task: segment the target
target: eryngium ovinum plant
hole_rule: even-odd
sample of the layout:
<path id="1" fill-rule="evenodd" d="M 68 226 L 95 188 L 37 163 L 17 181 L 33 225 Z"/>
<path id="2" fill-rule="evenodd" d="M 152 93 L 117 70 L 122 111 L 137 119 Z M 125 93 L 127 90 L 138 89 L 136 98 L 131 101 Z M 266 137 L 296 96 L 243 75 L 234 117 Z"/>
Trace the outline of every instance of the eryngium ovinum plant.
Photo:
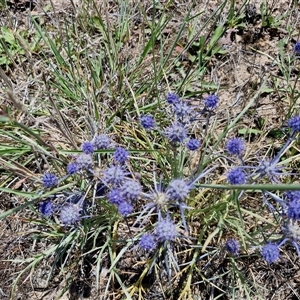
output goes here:
<path id="1" fill-rule="evenodd" d="M 150 142 L 153 137 L 160 139 L 162 147 L 156 150 L 166 159 L 164 169 L 153 167 L 155 171 L 147 172 L 141 168 L 134 170 L 132 151 L 113 142 L 113 137 L 103 133 L 95 135 L 91 140 L 82 142 L 81 153 L 73 156 L 66 168 L 66 174 L 60 177 L 50 172 L 43 175 L 41 181 L 43 188 L 42 195 L 66 183 L 72 183 L 72 189 L 53 194 L 40 203 L 38 209 L 42 218 L 50 221 L 45 223 L 50 229 L 43 234 L 49 237 L 56 236 L 59 240 L 56 250 L 55 266 L 64 267 L 75 264 L 71 257 L 72 249 L 80 249 L 83 257 L 92 257 L 97 281 L 103 264 L 108 268 L 107 290 L 113 286 L 116 277 L 124 293 L 133 295 L 137 290 L 144 291 L 143 282 L 146 275 L 152 275 L 168 284 L 172 285 L 173 280 L 185 274 L 186 278 L 184 285 L 178 289 L 184 292 L 189 291 L 194 273 L 200 274 L 202 270 L 196 267 L 199 261 L 226 251 L 232 259 L 238 259 L 241 254 L 252 251 L 263 258 L 269 264 L 280 261 L 280 248 L 289 242 L 300 255 L 299 246 L 300 192 L 288 191 L 281 194 L 274 191 L 274 185 L 292 175 L 282 162 L 282 158 L 295 141 L 300 130 L 300 116 L 295 116 L 286 122 L 287 132 L 286 142 L 274 157 L 262 158 L 258 154 L 256 159 L 245 159 L 246 141 L 239 137 L 231 137 L 221 141 L 219 149 L 210 150 L 209 144 L 214 142 L 210 127 L 217 119 L 218 96 L 214 94 L 208 95 L 198 104 L 180 99 L 176 94 L 170 93 L 166 97 L 164 114 L 169 123 L 157 122 L 153 114 L 145 114 L 137 118 L 136 128 L 144 132 Z M 276 236 L 271 226 L 256 231 L 252 235 L 239 228 L 243 223 L 243 215 L 248 212 L 240 205 L 252 189 L 261 200 L 261 204 L 274 218 L 274 222 L 269 222 L 277 229 Z M 138 276 L 138 280 L 125 286 L 116 267 L 126 253 L 131 253 L 137 263 L 144 265 L 144 269 Z M 216 193 L 214 189 L 223 180 L 224 193 Z M 232 218 L 226 215 L 233 205 L 237 213 Z M 128 230 L 121 236 L 117 227 L 119 223 Z M 143 251 L 141 263 L 135 256 Z M 199 133 L 199 128 L 194 124 L 200 124 L 203 131 Z M 258 185 L 272 183 L 260 189 Z M 110 257 L 104 263 L 103 256 Z M 256 217 L 255 212 L 248 215 Z M 245 183 L 248 190 L 242 188 Z M 222 164 L 231 168 L 223 168 Z M 258 216 L 261 220 L 265 216 Z"/>

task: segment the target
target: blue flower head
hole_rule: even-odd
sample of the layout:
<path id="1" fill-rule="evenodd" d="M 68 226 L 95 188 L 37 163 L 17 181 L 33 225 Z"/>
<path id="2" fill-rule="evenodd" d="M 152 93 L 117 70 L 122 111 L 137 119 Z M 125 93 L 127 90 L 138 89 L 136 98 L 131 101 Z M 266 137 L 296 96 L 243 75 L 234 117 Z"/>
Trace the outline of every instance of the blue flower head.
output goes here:
<path id="1" fill-rule="evenodd" d="M 298 132 L 300 131 L 300 115 L 296 116 L 295 116 L 291 118 L 288 122 L 288 127 L 292 129 L 293 131 Z"/>
<path id="2" fill-rule="evenodd" d="M 201 142 L 199 140 L 195 139 L 190 139 L 186 144 L 186 146 L 189 150 L 194 151 L 198 149 L 201 145 Z"/>
<path id="3" fill-rule="evenodd" d="M 243 140 L 239 138 L 232 138 L 228 140 L 226 144 L 226 150 L 232 155 L 234 155 L 241 156 L 241 155 L 245 149 L 245 145 Z"/>
<path id="4" fill-rule="evenodd" d="M 39 210 L 44 216 L 49 217 L 53 214 L 53 205 L 51 201 L 44 201 L 42 202 L 41 202 L 39 206 Z"/>
<path id="5" fill-rule="evenodd" d="M 239 242 L 233 239 L 228 239 L 225 244 L 225 249 L 230 253 L 236 256 L 236 254 L 237 256 L 240 249 L 240 247 Z"/>
<path id="6" fill-rule="evenodd" d="M 149 251 L 153 250 L 156 246 L 156 244 L 155 237 L 151 234 L 144 234 L 141 238 L 139 242 L 139 246 L 143 249 Z"/>
<path id="7" fill-rule="evenodd" d="M 129 201 L 136 201 L 141 193 L 142 192 L 142 188 L 141 184 L 137 181 L 133 180 L 128 180 L 124 182 L 124 183 L 120 188 L 122 194 L 125 199 Z"/>
<path id="8" fill-rule="evenodd" d="M 244 172 L 241 168 L 237 167 L 228 172 L 227 176 L 227 180 L 229 183 L 230 184 L 235 185 L 244 184 L 246 180 L 246 176 Z"/>
<path id="9" fill-rule="evenodd" d="M 181 143 L 184 141 L 187 135 L 187 134 L 186 130 L 184 126 L 180 124 L 174 124 L 167 128 L 166 129 L 164 133 L 170 143 L 174 144 Z"/>
<path id="10" fill-rule="evenodd" d="M 184 181 L 186 180 L 180 179 L 175 179 L 170 182 L 166 192 L 167 196 L 170 201 L 183 201 L 188 195 L 190 191 L 191 186 Z"/>
<path id="11" fill-rule="evenodd" d="M 296 54 L 296 55 L 300 55 L 300 42 L 296 42 L 294 46 L 294 50 Z"/>
<path id="12" fill-rule="evenodd" d="M 82 208 L 77 204 L 69 203 L 62 207 L 60 214 L 60 218 L 61 222 L 65 225 L 72 225 L 77 223 L 81 218 L 81 212 Z"/>
<path id="13" fill-rule="evenodd" d="M 94 144 L 91 142 L 87 141 L 83 143 L 82 146 L 82 151 L 87 154 L 92 154 L 94 151 Z"/>
<path id="14" fill-rule="evenodd" d="M 126 217 L 130 214 L 131 214 L 133 210 L 133 206 L 129 203 L 125 201 L 121 202 L 118 206 L 118 210 L 121 215 L 125 217 Z"/>
<path id="15" fill-rule="evenodd" d="M 293 220 L 296 221 L 300 220 L 300 203 L 299 199 L 294 199 L 290 201 L 289 201 L 287 205 L 287 214 L 288 218 Z"/>
<path id="16" fill-rule="evenodd" d="M 67 167 L 67 173 L 70 175 L 72 175 L 78 172 L 79 169 L 77 164 L 73 162 L 74 163 L 69 163 Z"/>
<path id="17" fill-rule="evenodd" d="M 75 162 L 79 170 L 80 169 L 88 169 L 92 168 L 93 164 L 93 159 L 91 154 L 82 153 L 76 157 L 76 161 Z"/>
<path id="18" fill-rule="evenodd" d="M 150 115 L 142 115 L 140 119 L 140 122 L 143 128 L 147 130 L 151 130 L 155 128 L 156 126 L 156 124 L 154 118 Z"/>
<path id="19" fill-rule="evenodd" d="M 176 229 L 176 226 L 172 221 L 167 218 L 166 219 L 162 219 L 157 223 L 156 230 L 156 235 L 157 239 L 159 242 L 172 241 L 178 236 L 178 233 Z"/>
<path id="20" fill-rule="evenodd" d="M 42 182 L 44 187 L 47 188 L 51 188 L 57 185 L 58 183 L 58 178 L 55 174 L 49 173 L 45 173 L 42 178 Z"/>
<path id="21" fill-rule="evenodd" d="M 215 109 L 217 107 L 219 99 L 218 96 L 214 95 L 210 95 L 208 96 L 204 99 L 205 107 L 208 109 Z"/>
<path id="22" fill-rule="evenodd" d="M 111 140 L 109 136 L 105 134 L 101 134 L 97 136 L 93 139 L 93 142 L 92 142 L 95 148 L 95 149 L 99 150 L 100 149 L 110 149 L 112 145 L 111 142 Z"/>
<path id="23" fill-rule="evenodd" d="M 123 164 L 125 163 L 128 158 L 129 154 L 128 151 L 121 147 L 119 147 L 115 150 L 114 155 L 114 160 L 122 165 Z"/>
<path id="24" fill-rule="evenodd" d="M 279 250 L 278 245 L 270 243 L 269 243 L 262 247 L 261 254 L 263 258 L 266 262 L 270 264 L 278 260 L 279 256 Z"/>
<path id="25" fill-rule="evenodd" d="M 174 107 L 175 116 L 176 114 L 177 118 L 181 119 L 187 116 L 188 116 L 192 109 L 191 108 L 189 105 L 181 101 L 178 101 L 180 102 L 174 104 L 173 109 Z"/>
<path id="26" fill-rule="evenodd" d="M 300 201 L 300 191 L 287 191 L 284 193 L 284 197 L 287 198 L 288 201 L 292 201 L 297 200 L 295 201 Z"/>
<path id="27" fill-rule="evenodd" d="M 111 184 L 114 185 L 118 185 L 122 184 L 123 180 L 125 179 L 125 175 L 126 175 L 122 167 L 118 166 L 110 166 L 112 167 L 108 167 L 104 172 L 102 179 L 103 183 L 107 185 Z"/>
<path id="28" fill-rule="evenodd" d="M 108 201 L 109 199 L 110 203 L 114 204 L 119 205 L 123 202 L 125 201 L 125 200 L 120 190 L 121 189 L 113 189 L 109 192 L 108 197 Z"/>
<path id="29" fill-rule="evenodd" d="M 175 104 L 179 102 L 180 100 L 179 101 L 179 96 L 173 93 L 168 93 L 167 97 L 166 99 L 169 104 Z"/>

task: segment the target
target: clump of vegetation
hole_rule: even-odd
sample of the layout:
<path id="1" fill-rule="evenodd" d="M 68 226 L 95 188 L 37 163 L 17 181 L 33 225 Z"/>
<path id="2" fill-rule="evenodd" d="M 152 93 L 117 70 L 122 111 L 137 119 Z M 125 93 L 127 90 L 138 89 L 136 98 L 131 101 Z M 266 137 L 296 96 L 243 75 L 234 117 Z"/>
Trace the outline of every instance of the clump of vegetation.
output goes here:
<path id="1" fill-rule="evenodd" d="M 300 187 L 297 183 L 298 169 L 298 141 L 300 129 L 300 116 L 297 108 L 299 95 L 297 91 L 299 74 L 297 67 L 300 43 L 293 38 L 296 28 L 287 23 L 288 34 L 278 41 L 278 56 L 267 54 L 254 43 L 285 22 L 285 17 L 273 16 L 275 10 L 264 3 L 260 8 L 261 14 L 246 1 L 238 7 L 234 1 L 222 1 L 211 15 L 188 6 L 183 14 L 172 0 L 163 7 L 155 2 L 133 4 L 127 1 L 119 1 L 116 5 L 117 13 L 111 13 L 108 2 L 85 1 L 72 17 L 61 20 L 59 14 L 49 25 L 37 16 L 30 18 L 30 28 L 23 37 L 28 43 L 11 39 L 0 47 L 6 54 L 0 64 L 6 67 L 0 74 L 6 86 L 7 102 L 0 111 L 1 171 L 0 190 L 6 202 L 1 204 L 0 218 L 3 222 L 3 232 L 15 227 L 14 222 L 26 228 L 15 234 L 23 244 L 33 245 L 27 253 L 16 254 L 7 250 L 3 263 L 16 266 L 14 273 L 5 268 L 11 299 L 20 293 L 20 287 L 26 286 L 43 293 L 39 297 L 61 298 L 67 291 L 71 299 L 94 297 L 106 299 L 187 299 L 201 298 L 262 299 L 269 293 L 264 288 L 265 283 L 249 276 L 257 270 L 256 261 L 262 273 L 285 263 L 287 254 L 299 258 Z M 278 73 L 265 73 L 254 82 L 244 82 L 232 89 L 218 77 L 232 56 L 230 45 L 244 36 L 247 28 L 255 25 L 258 33 L 247 51 L 241 50 L 238 55 L 254 53 L 270 59 Z M 287 100 L 280 103 L 281 115 L 277 123 L 271 122 L 273 117 L 258 115 L 260 101 L 284 96 Z M 16 71 L 15 75 L 30 92 L 24 92 L 10 81 L 8 69 Z M 181 18 L 173 35 L 174 15 Z M 21 64 L 31 72 L 22 73 L 17 67 Z M 228 93 L 235 93 L 233 104 L 227 99 Z M 4 26 L 8 37 L 14 37 L 13 33 Z M 30 48 L 31 38 L 34 34 L 34 48 Z M 53 24 L 61 29 L 53 33 Z M 247 101 L 239 101 L 242 92 Z M 41 65 L 37 71 L 31 64 Z"/>

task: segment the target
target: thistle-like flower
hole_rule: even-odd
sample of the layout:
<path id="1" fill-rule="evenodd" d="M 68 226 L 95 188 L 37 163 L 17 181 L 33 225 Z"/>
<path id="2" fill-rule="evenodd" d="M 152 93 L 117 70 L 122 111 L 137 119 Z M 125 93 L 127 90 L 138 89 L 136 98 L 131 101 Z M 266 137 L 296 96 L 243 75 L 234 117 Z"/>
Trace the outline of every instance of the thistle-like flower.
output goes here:
<path id="1" fill-rule="evenodd" d="M 229 154 L 239 156 L 241 156 L 243 152 L 245 149 L 245 145 L 243 140 L 239 138 L 232 138 L 228 140 L 226 144 L 226 150 L 227 150 Z"/>
<path id="2" fill-rule="evenodd" d="M 191 139 L 186 143 L 186 146 L 190 151 L 194 151 L 198 149 L 201 145 L 201 142 L 199 140 L 195 139 Z"/>
<path id="3" fill-rule="evenodd" d="M 53 214 L 53 203 L 50 201 L 44 201 L 42 202 L 41 202 L 39 206 L 39 210 L 44 216 L 49 217 Z"/>
<path id="4" fill-rule="evenodd" d="M 176 144 L 181 143 L 186 139 L 187 135 L 187 133 L 185 127 L 181 124 L 177 123 L 176 125 L 176 123 L 165 129 L 164 134 L 171 144 Z"/>
<path id="5" fill-rule="evenodd" d="M 57 185 L 58 183 L 58 178 L 55 174 L 49 173 L 45 173 L 42 178 L 42 182 L 44 187 L 47 188 L 51 188 Z"/>
<path id="6" fill-rule="evenodd" d="M 139 242 L 139 246 L 143 249 L 147 251 L 149 251 L 153 250 L 156 246 L 155 236 L 151 234 L 144 234 L 141 238 Z"/>
<path id="7" fill-rule="evenodd" d="M 244 172 L 240 167 L 236 167 L 228 172 L 227 176 L 227 180 L 229 183 L 230 184 L 235 185 L 244 184 L 246 181 L 246 176 Z"/>
<path id="8" fill-rule="evenodd" d="M 129 154 L 128 151 L 121 147 L 119 147 L 115 150 L 114 155 L 114 161 L 122 165 L 125 163 L 128 158 Z"/>
<path id="9" fill-rule="evenodd" d="M 270 264 L 277 261 L 278 260 L 280 255 L 279 250 L 279 248 L 277 244 L 269 243 L 265 245 L 264 245 L 261 251 L 261 254 L 264 260 L 269 264 Z"/>
<path id="10" fill-rule="evenodd" d="M 175 224 L 168 218 L 164 219 L 162 219 L 158 221 L 156 228 L 156 231 L 155 236 L 156 236 L 158 241 L 163 243 L 164 242 L 168 241 L 173 241 L 179 235 Z"/>
<path id="11" fill-rule="evenodd" d="M 83 143 L 82 146 L 82 151 L 87 154 L 92 154 L 94 151 L 94 144 L 91 142 L 87 141 Z"/>
<path id="12" fill-rule="evenodd" d="M 66 203 L 62 208 L 60 214 L 60 218 L 61 222 L 65 225 L 73 225 L 77 223 L 81 218 L 81 213 L 82 209 L 80 205 L 71 203 Z"/>
<path id="13" fill-rule="evenodd" d="M 154 118 L 150 115 L 142 115 L 140 119 L 140 122 L 143 128 L 147 130 L 151 130 L 155 128 L 156 126 L 156 124 Z"/>
<path id="14" fill-rule="evenodd" d="M 109 136 L 105 134 L 100 134 L 94 138 L 92 142 L 96 150 L 105 149 L 110 149 L 112 146 L 111 140 Z"/>
<path id="15" fill-rule="evenodd" d="M 239 242 L 233 239 L 228 239 L 225 244 L 225 248 L 227 251 L 235 256 L 239 254 L 238 253 L 240 249 L 240 247 Z"/>
<path id="16" fill-rule="evenodd" d="M 118 166 L 113 166 L 109 167 L 105 170 L 102 178 L 102 182 L 107 185 L 121 185 L 125 178 L 126 173 L 124 171 L 122 167 Z"/>

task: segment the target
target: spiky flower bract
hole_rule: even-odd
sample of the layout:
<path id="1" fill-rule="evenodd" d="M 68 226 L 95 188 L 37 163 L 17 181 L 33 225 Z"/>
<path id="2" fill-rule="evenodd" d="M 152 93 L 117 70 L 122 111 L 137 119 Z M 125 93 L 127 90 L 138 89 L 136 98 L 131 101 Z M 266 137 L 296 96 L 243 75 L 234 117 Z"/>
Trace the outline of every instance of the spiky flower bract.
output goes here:
<path id="1" fill-rule="evenodd" d="M 78 204 L 68 203 L 63 206 L 60 213 L 60 218 L 61 222 L 65 225 L 73 225 L 77 223 L 81 218 L 81 213 L 82 209 Z"/>
<path id="2" fill-rule="evenodd" d="M 234 239 L 228 239 L 225 244 L 225 249 L 230 253 L 236 256 L 236 254 L 237 256 L 240 249 L 240 247 L 239 242 Z"/>
<path id="3" fill-rule="evenodd" d="M 186 144 L 186 146 L 189 150 L 194 151 L 198 149 L 201 145 L 201 142 L 199 140 L 195 139 L 190 139 Z"/>
<path id="4" fill-rule="evenodd" d="M 227 180 L 230 184 L 235 185 L 244 184 L 246 180 L 246 176 L 244 172 L 241 168 L 237 167 L 228 172 L 227 176 Z"/>
<path id="5" fill-rule="evenodd" d="M 266 262 L 270 264 L 277 261 L 279 258 L 279 250 L 278 245 L 271 243 L 267 243 L 269 244 L 264 245 L 261 251 L 261 254 L 263 258 Z"/>
<path id="6" fill-rule="evenodd" d="M 164 133 L 170 143 L 174 144 L 181 143 L 186 139 L 187 135 L 187 133 L 185 127 L 181 124 L 178 123 L 177 125 L 176 123 L 167 128 L 166 129 Z"/>
<path id="7" fill-rule="evenodd" d="M 176 230 L 176 225 L 168 218 L 164 219 L 159 220 L 156 226 L 156 230 L 155 235 L 156 236 L 158 241 L 160 242 L 171 241 L 175 240 L 175 239 L 178 235 L 177 228 Z"/>
<path id="8" fill-rule="evenodd" d="M 45 173 L 42 178 L 42 182 L 44 187 L 47 188 L 51 188 L 57 185 L 58 183 L 58 178 L 55 174 L 49 173 Z"/>
<path id="9" fill-rule="evenodd" d="M 143 249 L 147 251 L 151 251 L 152 250 L 156 247 L 156 243 L 155 238 L 152 234 L 144 234 L 141 238 L 139 242 L 139 246 Z"/>
<path id="10" fill-rule="evenodd" d="M 39 206 L 39 210 L 44 216 L 49 217 L 53 214 L 53 203 L 50 201 L 44 201 L 42 202 L 41 202 Z"/>
<path id="11" fill-rule="evenodd" d="M 129 154 L 127 150 L 126 151 L 123 147 L 119 147 L 115 150 L 114 155 L 114 161 L 120 164 L 124 164 L 128 158 Z"/>
<path id="12" fill-rule="evenodd" d="M 104 183 L 107 185 L 111 184 L 114 185 L 121 185 L 125 178 L 126 173 L 124 171 L 122 167 L 118 166 L 110 166 L 112 167 L 108 167 L 104 172 L 102 179 L 103 183 Z"/>
<path id="13" fill-rule="evenodd" d="M 137 181 L 133 180 L 128 180 L 124 182 L 124 183 L 120 188 L 122 194 L 125 199 L 129 201 L 136 201 L 141 193 L 142 192 L 142 188 L 141 184 Z"/>
<path id="14" fill-rule="evenodd" d="M 154 118 L 150 115 L 142 115 L 140 119 L 140 122 L 143 128 L 145 128 L 147 130 L 151 130 L 155 128 L 156 124 Z"/>
<path id="15" fill-rule="evenodd" d="M 82 146 L 82 151 L 87 154 L 92 154 L 94 151 L 94 146 L 92 142 L 87 141 L 83 143 Z"/>
<path id="16" fill-rule="evenodd" d="M 166 192 L 167 196 L 170 201 L 182 201 L 187 197 L 189 193 L 191 188 L 189 184 L 186 183 L 184 179 L 175 179 L 170 182 Z"/>
<path id="17" fill-rule="evenodd" d="M 168 93 L 167 97 L 166 99 L 169 104 L 175 104 L 179 102 L 180 101 L 179 96 L 173 93 Z"/>
<path id="18" fill-rule="evenodd" d="M 219 99 L 218 96 L 214 95 L 210 95 L 208 96 L 204 99 L 205 107 L 208 109 L 215 109 L 217 107 Z"/>
<path id="19" fill-rule="evenodd" d="M 243 140 L 239 138 L 232 138 L 228 140 L 226 144 L 226 150 L 227 150 L 229 154 L 234 155 L 241 156 L 243 152 L 245 149 L 245 145 Z"/>

